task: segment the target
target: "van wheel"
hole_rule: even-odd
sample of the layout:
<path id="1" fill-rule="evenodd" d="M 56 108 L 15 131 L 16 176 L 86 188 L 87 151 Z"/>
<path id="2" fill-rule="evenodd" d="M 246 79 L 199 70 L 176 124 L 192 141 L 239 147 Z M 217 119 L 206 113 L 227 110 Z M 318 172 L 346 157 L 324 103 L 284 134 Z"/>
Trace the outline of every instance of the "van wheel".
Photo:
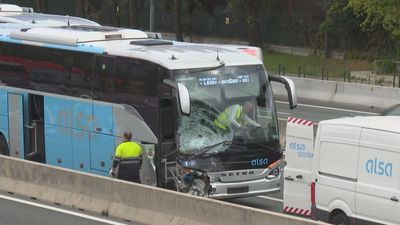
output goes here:
<path id="1" fill-rule="evenodd" d="M 350 225 L 350 222 L 348 218 L 345 214 L 341 213 L 342 214 L 339 214 L 333 217 L 331 223 L 335 225 Z"/>
<path id="2" fill-rule="evenodd" d="M 3 135 L 0 134 L 0 155 L 4 155 L 9 156 L 9 153 L 8 144 L 6 140 Z"/>

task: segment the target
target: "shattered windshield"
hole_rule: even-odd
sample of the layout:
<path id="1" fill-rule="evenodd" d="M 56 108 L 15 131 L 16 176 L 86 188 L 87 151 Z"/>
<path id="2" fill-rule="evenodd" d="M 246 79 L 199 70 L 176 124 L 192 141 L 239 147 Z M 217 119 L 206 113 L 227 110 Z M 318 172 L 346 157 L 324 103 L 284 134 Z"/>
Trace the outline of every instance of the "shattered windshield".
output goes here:
<path id="1" fill-rule="evenodd" d="M 270 150 L 274 151 L 279 149 L 279 140 L 276 115 L 272 98 L 272 93 L 264 68 L 260 65 L 246 66 L 224 67 L 212 70 L 198 72 L 194 71 L 177 71 L 175 78 L 176 81 L 185 85 L 189 91 L 191 102 L 191 111 L 190 116 L 180 116 L 178 121 L 179 151 L 185 154 L 213 154 L 222 152 L 233 151 L 231 152 L 250 150 Z"/>

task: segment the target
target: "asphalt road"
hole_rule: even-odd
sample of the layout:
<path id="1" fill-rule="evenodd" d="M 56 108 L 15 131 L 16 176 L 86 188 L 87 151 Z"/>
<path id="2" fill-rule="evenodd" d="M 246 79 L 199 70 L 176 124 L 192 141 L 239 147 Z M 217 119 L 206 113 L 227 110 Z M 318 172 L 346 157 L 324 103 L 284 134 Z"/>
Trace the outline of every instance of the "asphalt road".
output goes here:
<path id="1" fill-rule="evenodd" d="M 63 209 L 60 207 L 55 207 L 40 203 L 13 197 L 13 196 L 0 195 L 0 225 L 72 225 L 122 225 L 123 223 L 111 220 L 109 218 L 92 216 L 82 212 Z M 127 224 L 133 224 L 131 223 L 126 223 Z"/>
<path id="2" fill-rule="evenodd" d="M 276 99 L 276 104 L 278 116 L 280 118 L 285 119 L 289 116 L 296 117 L 317 122 L 324 120 L 337 118 L 349 116 L 369 116 L 380 115 L 378 114 L 384 110 L 382 108 L 378 108 L 365 106 L 345 104 L 341 104 L 311 100 L 303 99 L 299 99 L 298 105 L 295 109 L 291 110 L 289 108 L 289 104 L 285 101 L 280 99 Z"/>

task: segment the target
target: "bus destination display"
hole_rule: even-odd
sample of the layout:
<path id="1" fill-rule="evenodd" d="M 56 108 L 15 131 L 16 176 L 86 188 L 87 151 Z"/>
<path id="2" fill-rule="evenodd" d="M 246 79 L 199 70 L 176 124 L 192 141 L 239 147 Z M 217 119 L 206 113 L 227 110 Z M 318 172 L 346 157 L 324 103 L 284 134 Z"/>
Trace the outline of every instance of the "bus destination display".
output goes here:
<path id="1" fill-rule="evenodd" d="M 248 75 L 238 75 L 235 77 L 219 77 L 215 76 L 211 77 L 202 77 L 198 79 L 199 84 L 202 86 L 206 86 L 223 85 L 239 84 L 244 83 L 250 83 L 250 76 Z"/>

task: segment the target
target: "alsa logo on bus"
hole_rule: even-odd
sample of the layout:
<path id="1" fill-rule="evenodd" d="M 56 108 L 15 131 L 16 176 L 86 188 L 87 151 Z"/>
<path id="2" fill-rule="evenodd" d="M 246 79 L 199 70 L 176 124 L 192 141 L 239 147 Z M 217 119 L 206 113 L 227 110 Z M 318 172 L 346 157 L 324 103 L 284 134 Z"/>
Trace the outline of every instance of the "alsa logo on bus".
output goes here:
<path id="1" fill-rule="evenodd" d="M 64 110 L 62 109 L 57 111 L 57 123 L 60 127 L 59 132 L 63 134 L 68 135 L 69 134 L 79 138 L 83 138 L 85 135 L 84 131 L 90 131 L 92 127 L 96 127 L 96 121 L 95 117 L 90 114 L 81 111 L 75 112 L 72 108 L 68 110 Z M 67 127 L 73 128 L 77 128 L 75 129 L 62 129 Z"/>
<path id="2" fill-rule="evenodd" d="M 263 166 L 268 164 L 268 159 L 264 158 L 265 159 L 260 159 L 256 158 L 258 159 L 254 159 L 250 161 L 251 165 L 254 166 Z"/>
<path id="3" fill-rule="evenodd" d="M 378 160 L 378 159 L 376 156 L 374 159 L 370 159 L 366 161 L 365 168 L 367 172 L 367 173 L 380 176 L 386 176 L 391 177 L 392 175 L 393 166 L 392 163 L 387 163 L 383 161 Z"/>

